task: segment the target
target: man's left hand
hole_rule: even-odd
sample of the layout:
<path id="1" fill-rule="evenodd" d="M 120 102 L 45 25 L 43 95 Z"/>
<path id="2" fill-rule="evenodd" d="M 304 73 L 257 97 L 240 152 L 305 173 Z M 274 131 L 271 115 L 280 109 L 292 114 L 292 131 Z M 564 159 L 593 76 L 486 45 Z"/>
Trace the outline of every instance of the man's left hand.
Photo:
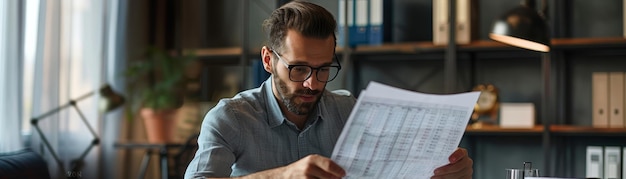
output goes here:
<path id="1" fill-rule="evenodd" d="M 435 169 L 433 179 L 471 179 L 473 172 L 473 160 L 469 156 L 466 149 L 462 148 L 458 148 L 457 150 L 450 155 L 449 159 L 450 163 L 444 166 Z"/>

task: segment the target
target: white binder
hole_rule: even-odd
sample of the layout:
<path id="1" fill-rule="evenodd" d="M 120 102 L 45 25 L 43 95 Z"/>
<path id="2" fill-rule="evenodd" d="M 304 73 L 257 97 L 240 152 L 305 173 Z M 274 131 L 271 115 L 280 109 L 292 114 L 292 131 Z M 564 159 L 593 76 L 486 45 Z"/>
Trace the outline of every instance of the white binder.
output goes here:
<path id="1" fill-rule="evenodd" d="M 603 147 L 601 146 L 587 146 L 586 155 L 586 177 L 589 178 L 603 178 Z"/>
<path id="2" fill-rule="evenodd" d="M 620 153 L 621 147 L 617 146 L 605 146 L 604 151 L 604 178 L 609 179 L 621 179 L 621 158 Z"/>

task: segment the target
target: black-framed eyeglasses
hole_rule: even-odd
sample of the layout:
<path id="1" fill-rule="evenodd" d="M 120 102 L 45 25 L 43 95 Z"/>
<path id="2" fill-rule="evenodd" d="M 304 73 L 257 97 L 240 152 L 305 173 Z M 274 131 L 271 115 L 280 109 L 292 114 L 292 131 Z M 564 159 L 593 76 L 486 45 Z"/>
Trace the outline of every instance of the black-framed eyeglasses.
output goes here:
<path id="1" fill-rule="evenodd" d="M 339 61 L 337 58 L 336 54 L 334 54 L 334 61 L 337 61 L 337 65 L 327 65 L 315 68 L 307 65 L 291 65 L 286 62 L 275 50 L 271 50 L 285 66 L 289 71 L 289 77 L 291 81 L 296 82 L 301 82 L 305 81 L 310 78 L 314 69 L 316 72 L 316 79 L 320 82 L 328 82 L 333 80 L 337 77 L 338 73 L 341 68 Z"/>

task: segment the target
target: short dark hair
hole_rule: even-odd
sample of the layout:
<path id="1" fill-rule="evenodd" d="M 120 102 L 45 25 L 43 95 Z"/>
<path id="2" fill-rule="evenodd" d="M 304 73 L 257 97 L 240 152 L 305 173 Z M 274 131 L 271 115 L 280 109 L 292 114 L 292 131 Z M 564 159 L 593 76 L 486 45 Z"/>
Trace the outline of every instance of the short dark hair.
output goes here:
<path id="1" fill-rule="evenodd" d="M 284 40 L 289 29 L 295 30 L 304 36 L 307 37 L 321 38 L 322 39 L 332 35 L 336 41 L 335 32 L 337 24 L 332 14 L 324 8 L 318 5 L 308 2 L 299 0 L 295 0 L 284 5 L 273 11 L 269 18 L 263 22 L 263 26 L 268 36 L 268 41 L 267 46 L 274 50 L 283 50 Z"/>

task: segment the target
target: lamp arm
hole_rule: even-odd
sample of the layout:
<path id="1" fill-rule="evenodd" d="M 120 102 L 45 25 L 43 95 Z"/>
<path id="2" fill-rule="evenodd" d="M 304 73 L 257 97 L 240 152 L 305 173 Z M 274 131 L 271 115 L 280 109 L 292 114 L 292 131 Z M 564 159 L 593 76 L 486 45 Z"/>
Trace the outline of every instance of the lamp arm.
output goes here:
<path id="1" fill-rule="evenodd" d="M 71 161 L 71 165 L 72 171 L 80 171 L 81 169 L 84 165 L 84 159 L 86 156 L 94 146 L 99 144 L 99 140 L 98 138 L 94 138 L 90 144 L 83 152 L 79 157 Z"/>
<path id="2" fill-rule="evenodd" d="M 39 120 L 56 113 L 65 108 L 73 105 L 77 102 L 93 95 L 95 93 L 92 91 L 77 98 L 73 100 L 71 100 L 67 103 L 49 111 L 39 116 L 32 118 L 31 123 L 35 123 Z"/>
<path id="3" fill-rule="evenodd" d="M 87 122 L 83 113 L 79 109 L 76 105 L 77 102 L 87 98 L 95 94 L 95 92 L 93 91 L 79 97 L 75 99 L 71 100 L 67 103 L 49 111 L 39 116 L 35 117 L 31 119 L 31 123 L 35 128 L 37 132 L 43 143 L 50 153 L 62 172 L 66 172 L 63 164 L 57 155 L 50 143 L 45 136 L 38 125 L 39 120 L 41 120 L 53 114 L 55 114 L 61 110 L 66 108 L 70 106 L 74 106 L 83 121 L 88 127 L 88 128 L 94 137 L 95 138 L 85 152 L 81 156 L 79 159 L 82 160 L 88 151 L 95 145 L 99 144 L 99 139 L 96 135 L 92 127 Z"/>
<path id="4" fill-rule="evenodd" d="M 47 139 L 43 134 L 43 133 L 36 123 L 34 123 L 35 128 L 43 142 L 46 147 L 50 153 L 53 157 L 59 167 L 59 169 L 63 172 L 65 172 L 64 166 L 54 150 Z"/>
<path id="5" fill-rule="evenodd" d="M 71 167 L 73 171 L 80 171 L 84 164 L 84 158 L 94 146 L 99 144 L 99 138 L 96 134 L 95 131 L 86 119 L 86 118 L 83 113 L 78 106 L 73 103 L 75 105 L 72 105 L 76 110 L 84 124 L 86 125 L 93 136 L 94 138 L 90 144 L 77 159 L 72 160 Z"/>
<path id="6" fill-rule="evenodd" d="M 85 115 L 83 113 L 77 105 L 74 104 L 76 103 L 72 103 L 72 106 L 75 108 L 79 115 L 81 120 L 83 121 L 88 128 L 91 133 L 93 136 L 93 137 L 97 139 L 98 138 L 96 132 L 95 134 L 95 130 L 92 127 L 88 122 L 86 119 Z"/>

